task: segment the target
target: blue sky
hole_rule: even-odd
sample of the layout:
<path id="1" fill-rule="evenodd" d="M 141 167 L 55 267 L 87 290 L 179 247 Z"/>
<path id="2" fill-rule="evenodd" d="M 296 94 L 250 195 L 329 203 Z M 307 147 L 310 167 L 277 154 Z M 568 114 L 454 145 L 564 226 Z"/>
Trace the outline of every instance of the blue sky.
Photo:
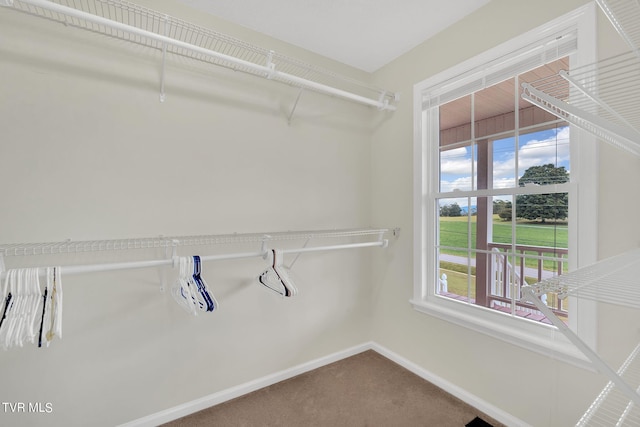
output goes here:
<path id="1" fill-rule="evenodd" d="M 551 163 L 558 167 L 563 165 L 569 172 L 569 126 L 551 129 L 528 134 L 520 135 L 519 140 L 517 176 L 521 177 L 527 168 Z M 462 147 L 441 152 L 441 192 L 449 192 L 455 189 L 466 190 L 471 190 L 471 183 L 472 159 L 470 147 Z M 493 188 L 513 188 L 516 184 L 515 151 L 515 137 L 494 141 L 494 155 Z M 461 206 L 467 206 L 467 199 L 443 199 L 441 204 L 449 204 L 455 201 Z"/>

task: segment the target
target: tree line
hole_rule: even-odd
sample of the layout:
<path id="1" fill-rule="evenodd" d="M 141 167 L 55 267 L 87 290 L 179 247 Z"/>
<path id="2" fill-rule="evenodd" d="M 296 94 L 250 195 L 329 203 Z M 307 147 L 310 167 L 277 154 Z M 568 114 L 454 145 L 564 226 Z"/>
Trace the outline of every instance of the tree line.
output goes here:
<path id="1" fill-rule="evenodd" d="M 563 220 L 567 218 L 568 212 L 568 193 L 552 193 L 550 194 L 529 194 L 516 196 L 516 217 L 531 220 L 537 220 L 544 223 L 548 220 Z M 557 167 L 551 164 L 540 166 L 534 166 L 527 169 L 518 182 L 521 187 L 528 185 L 544 185 L 565 183 L 569 181 L 569 174 L 563 166 Z M 493 200 L 493 213 L 498 215 L 502 220 L 509 221 L 513 218 L 513 207 L 511 201 L 499 200 Z M 456 202 L 440 206 L 440 216 L 447 217 L 453 217 L 462 216 L 464 210 Z M 477 214 L 472 209 L 472 215 Z"/>

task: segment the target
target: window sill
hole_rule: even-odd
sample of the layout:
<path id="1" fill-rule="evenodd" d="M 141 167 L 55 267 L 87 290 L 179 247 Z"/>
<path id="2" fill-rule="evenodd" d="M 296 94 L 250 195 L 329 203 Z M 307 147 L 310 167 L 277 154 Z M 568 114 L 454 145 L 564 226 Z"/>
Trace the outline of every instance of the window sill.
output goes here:
<path id="1" fill-rule="evenodd" d="M 594 370 L 589 361 L 564 335 L 553 326 L 511 317 L 479 307 L 447 299 L 442 297 L 434 296 L 437 302 L 415 299 L 409 300 L 415 310 L 420 312 L 500 340 L 513 345 L 592 371 Z"/>

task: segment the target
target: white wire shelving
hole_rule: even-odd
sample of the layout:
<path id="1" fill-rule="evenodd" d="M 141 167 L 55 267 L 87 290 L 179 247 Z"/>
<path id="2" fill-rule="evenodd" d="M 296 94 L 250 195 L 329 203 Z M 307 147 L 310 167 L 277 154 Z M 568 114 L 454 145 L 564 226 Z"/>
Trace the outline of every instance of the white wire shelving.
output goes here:
<path id="1" fill-rule="evenodd" d="M 633 51 L 569 71 L 565 70 L 555 75 L 529 83 L 524 83 L 522 97 L 537 106 L 593 134 L 606 142 L 640 156 L 640 115 L 636 113 L 640 110 L 640 58 Z"/>
<path id="2" fill-rule="evenodd" d="M 33 243 L 14 243 L 0 244 L 0 254 L 7 257 L 16 256 L 50 255 L 55 254 L 93 252 L 129 250 L 136 249 L 168 248 L 184 246 L 196 246 L 217 245 L 237 243 L 250 243 L 273 242 L 289 240 L 307 240 L 321 238 L 336 238 L 365 237 L 370 236 L 379 237 L 387 233 L 389 229 L 367 229 L 351 229 L 292 231 L 255 233 L 234 233 L 228 234 L 165 236 L 142 238 L 74 241 L 70 240 L 55 242 Z"/>
<path id="3" fill-rule="evenodd" d="M 616 30 L 631 48 L 636 55 L 640 57 L 640 3 L 636 0 L 595 0 L 598 4 Z"/>
<path id="4" fill-rule="evenodd" d="M 61 282 L 56 289 L 56 277 L 138 269 L 156 269 L 159 274 L 159 289 L 161 293 L 171 288 L 171 294 L 184 308 L 185 300 L 189 305 L 191 314 L 197 314 L 198 309 L 209 312 L 218 309 L 218 304 L 206 288 L 206 284 L 200 278 L 200 263 L 225 260 L 236 260 L 260 257 L 267 261 L 268 267 L 259 276 L 258 283 L 284 297 L 292 297 L 298 292 L 287 274 L 301 253 L 378 247 L 387 248 L 389 239 L 384 238 L 389 229 L 364 229 L 322 230 L 312 231 L 159 237 L 155 238 L 14 244 L 0 245 L 0 289 L 4 306 L 4 318 L 11 318 L 10 326 L 5 327 L 7 336 L 14 336 L 24 330 L 28 332 L 35 319 L 36 301 L 43 301 L 42 316 L 44 320 L 45 305 L 51 306 L 47 301 L 47 290 L 53 273 L 51 303 L 60 313 L 62 301 Z M 114 262 L 112 254 L 90 257 L 102 259 L 102 263 L 69 265 L 68 262 L 77 262 L 77 253 L 102 253 L 115 251 L 124 253 L 126 261 Z M 214 251 L 210 256 L 210 246 L 247 243 L 257 247 L 245 252 Z M 35 260 L 23 260 L 30 255 L 35 257 L 54 254 L 55 266 L 24 266 Z M 180 269 L 179 277 L 175 285 L 170 288 L 168 271 L 170 267 Z M 165 249 L 153 259 L 138 259 L 141 251 L 146 258 L 150 255 L 140 249 Z M 311 239 L 331 239 L 333 245 L 307 246 Z M 5 261 L 7 256 L 13 257 L 21 266 L 6 268 Z M 283 254 L 297 254 L 287 267 L 283 263 Z M 48 286 L 42 291 L 38 277 L 44 277 Z M 189 248 L 183 252 L 191 252 L 185 257 L 178 254 L 179 247 Z M 24 339 L 34 343 L 34 334 L 27 332 Z M 22 347 L 23 338 L 21 334 L 17 342 Z M 12 344 L 8 338 L 5 343 L 5 349 Z M 399 229 L 395 228 L 392 234 L 397 237 Z M 297 241 L 286 245 L 283 241 Z M 208 254 L 196 256 L 193 252 Z M 12 314 L 7 317 L 8 309 Z"/>
<path id="5" fill-rule="evenodd" d="M 638 274 L 640 270 L 640 249 L 635 249 L 574 271 L 570 273 L 550 278 L 530 286 L 536 294 L 542 294 L 544 291 L 558 293 L 560 298 L 573 297 L 624 306 L 640 310 L 640 278 Z"/>
<path id="6" fill-rule="evenodd" d="M 151 48 L 162 52 L 161 100 L 164 100 L 164 66 L 167 55 L 177 55 L 213 65 L 227 68 L 280 82 L 292 86 L 346 99 L 383 110 L 395 110 L 393 103 L 399 99 L 397 94 L 275 52 L 271 50 L 256 46 L 235 38 L 124 0 L 0 0 L 0 5 L 75 27 Z"/>
<path id="7" fill-rule="evenodd" d="M 305 241 L 300 247 L 279 249 L 282 254 L 297 254 L 301 253 L 372 247 L 386 247 L 389 241 L 384 236 L 390 229 L 368 229 L 357 229 L 296 231 L 261 233 L 179 236 L 165 236 L 153 238 L 143 238 L 102 240 L 4 244 L 0 245 L 0 261 L 13 257 L 87 253 L 161 248 L 165 250 L 166 257 L 162 259 L 141 260 L 81 265 L 65 265 L 59 266 L 63 275 L 120 270 L 174 266 L 178 248 L 186 247 L 192 250 L 196 247 L 235 244 L 253 243 L 262 246 L 254 251 L 200 256 L 202 261 L 213 261 L 264 257 L 268 248 L 274 248 L 278 242 L 291 241 Z M 307 246 L 308 242 L 317 239 L 331 239 L 334 244 L 319 246 Z M 4 262 L 0 262 L 0 278 L 5 275 L 1 268 Z M 392 235 L 397 236 L 399 229 L 392 229 Z"/>
<path id="8" fill-rule="evenodd" d="M 632 47 L 630 52 L 605 59 L 596 63 L 570 70 L 564 70 L 553 76 L 532 82 L 524 83 L 522 97 L 537 106 L 593 134 L 602 140 L 640 157 L 640 86 L 640 2 L 636 0 L 596 0 L 621 36 Z"/>
<path id="9" fill-rule="evenodd" d="M 618 388 L 613 381 L 609 381 L 605 387 L 578 422 L 576 426 L 580 427 L 585 426 L 636 426 L 640 425 L 640 405 L 634 404 L 630 401 L 629 397 Z M 640 359 L 638 355 L 640 351 L 640 345 L 638 345 L 629 356 L 616 373 L 628 384 L 640 384 Z"/>
<path id="10" fill-rule="evenodd" d="M 524 84 L 522 97 L 537 106 L 591 133 L 602 140 L 640 157 L 640 0 L 596 0 L 599 5 L 620 35 L 630 47 L 631 51 L 585 66 L 570 70 L 564 70 L 553 76 Z M 580 419 L 576 426 L 640 426 L 640 344 L 635 348 L 617 371 L 610 367 L 595 350 L 590 347 L 540 300 L 540 296 L 548 292 L 556 293 L 559 298 L 573 297 L 640 310 L 640 248 L 625 253 L 563 275 L 544 280 L 537 284 L 524 287 L 522 299 L 532 303 L 589 359 L 593 366 L 610 381 Z"/>
<path id="11" fill-rule="evenodd" d="M 523 300 L 533 303 L 547 318 L 555 326 L 590 360 L 593 367 L 606 376 L 609 382 L 578 422 L 576 426 L 640 426 L 640 351 L 640 344 L 636 347 L 619 369 L 615 371 L 602 359 L 598 353 L 584 342 L 540 300 L 540 296 L 548 292 L 556 293 L 561 298 L 573 297 L 638 309 L 640 309 L 640 249 L 635 249 L 563 275 L 544 280 L 536 284 L 523 287 Z"/>

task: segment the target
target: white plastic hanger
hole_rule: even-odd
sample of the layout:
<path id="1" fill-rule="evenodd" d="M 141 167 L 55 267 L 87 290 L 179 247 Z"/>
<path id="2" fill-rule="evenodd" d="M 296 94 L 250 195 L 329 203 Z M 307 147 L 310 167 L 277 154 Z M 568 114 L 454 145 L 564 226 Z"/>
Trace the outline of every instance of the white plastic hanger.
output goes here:
<path id="1" fill-rule="evenodd" d="M 31 276 L 30 280 L 32 284 L 31 297 L 32 298 L 30 312 L 29 337 L 30 342 L 35 343 L 38 335 L 38 329 L 39 321 L 38 314 L 41 312 L 40 307 L 43 301 L 42 298 L 42 292 L 39 277 L 39 269 L 35 268 L 31 268 L 27 273 Z"/>
<path id="2" fill-rule="evenodd" d="M 5 286 L 7 294 L 7 306 L 5 310 L 2 330 L 0 330 L 0 336 L 3 348 L 8 349 L 10 345 L 11 335 L 15 325 L 16 320 L 15 315 L 15 309 L 19 300 L 19 296 L 15 293 L 16 269 L 9 269 L 6 274 Z"/>
<path id="3" fill-rule="evenodd" d="M 192 278 L 195 283 L 198 290 L 199 300 L 199 307 L 201 310 L 211 312 L 218 308 L 218 303 L 214 296 L 210 293 L 207 285 L 205 281 L 201 276 L 201 260 L 199 256 L 192 256 L 193 264 L 193 271 Z"/>
<path id="4" fill-rule="evenodd" d="M 7 320 L 7 315 L 10 308 L 13 302 L 13 296 L 9 289 L 10 273 L 11 272 L 7 272 L 3 283 L 1 295 L 2 299 L 0 307 L 0 342 L 7 328 L 8 321 Z"/>
<path id="5" fill-rule="evenodd" d="M 45 268 L 45 288 L 41 290 L 40 273 L 39 268 L 32 268 L 9 269 L 6 273 L 4 281 L 0 286 L 0 344 L 5 350 L 14 346 L 22 346 L 26 343 L 36 343 L 40 348 L 45 338 L 48 346 L 54 337 L 62 338 L 62 321 L 63 293 L 59 267 Z"/>
<path id="6" fill-rule="evenodd" d="M 43 303 L 37 268 L 25 268 L 8 270 L 3 289 L 4 301 L 2 327 L 0 331 L 0 341 L 5 349 L 16 345 L 23 346 L 25 342 L 35 342 L 36 335 L 35 328 L 40 305 Z"/>
<path id="7" fill-rule="evenodd" d="M 50 324 L 49 329 L 46 335 L 47 345 L 48 346 L 55 336 L 62 339 L 62 319 L 63 297 L 62 282 L 59 267 L 54 267 L 52 272 L 51 295 L 49 300 L 50 308 Z"/>
<path id="8" fill-rule="evenodd" d="M 269 268 L 262 273 L 258 278 L 259 282 L 267 288 L 285 297 L 292 297 L 298 294 L 297 288 L 291 279 L 283 264 L 283 255 L 282 251 L 275 249 L 271 249 L 266 252 L 265 258 L 269 264 Z"/>
<path id="9" fill-rule="evenodd" d="M 215 298 L 209 291 L 207 284 L 201 276 L 200 258 L 197 256 L 192 257 L 178 257 L 179 269 L 178 279 L 172 289 L 172 294 L 175 300 L 190 314 L 197 315 L 198 311 L 204 311 L 211 312 L 218 308 L 219 304 Z"/>
<path id="10" fill-rule="evenodd" d="M 192 296 L 187 274 L 187 265 L 188 261 L 186 257 L 178 257 L 178 266 L 179 268 L 178 277 L 174 285 L 171 290 L 172 295 L 178 304 L 190 314 L 197 315 L 195 308 L 191 302 Z"/>
<path id="11" fill-rule="evenodd" d="M 39 316 L 38 343 L 38 347 L 42 347 L 43 340 L 43 336 L 46 343 L 46 331 L 50 330 L 51 318 L 48 313 L 51 309 L 51 294 L 52 290 L 51 288 L 53 280 L 53 270 L 51 267 L 47 267 L 45 273 L 45 286 L 42 297 L 42 306 L 41 313 Z"/>

